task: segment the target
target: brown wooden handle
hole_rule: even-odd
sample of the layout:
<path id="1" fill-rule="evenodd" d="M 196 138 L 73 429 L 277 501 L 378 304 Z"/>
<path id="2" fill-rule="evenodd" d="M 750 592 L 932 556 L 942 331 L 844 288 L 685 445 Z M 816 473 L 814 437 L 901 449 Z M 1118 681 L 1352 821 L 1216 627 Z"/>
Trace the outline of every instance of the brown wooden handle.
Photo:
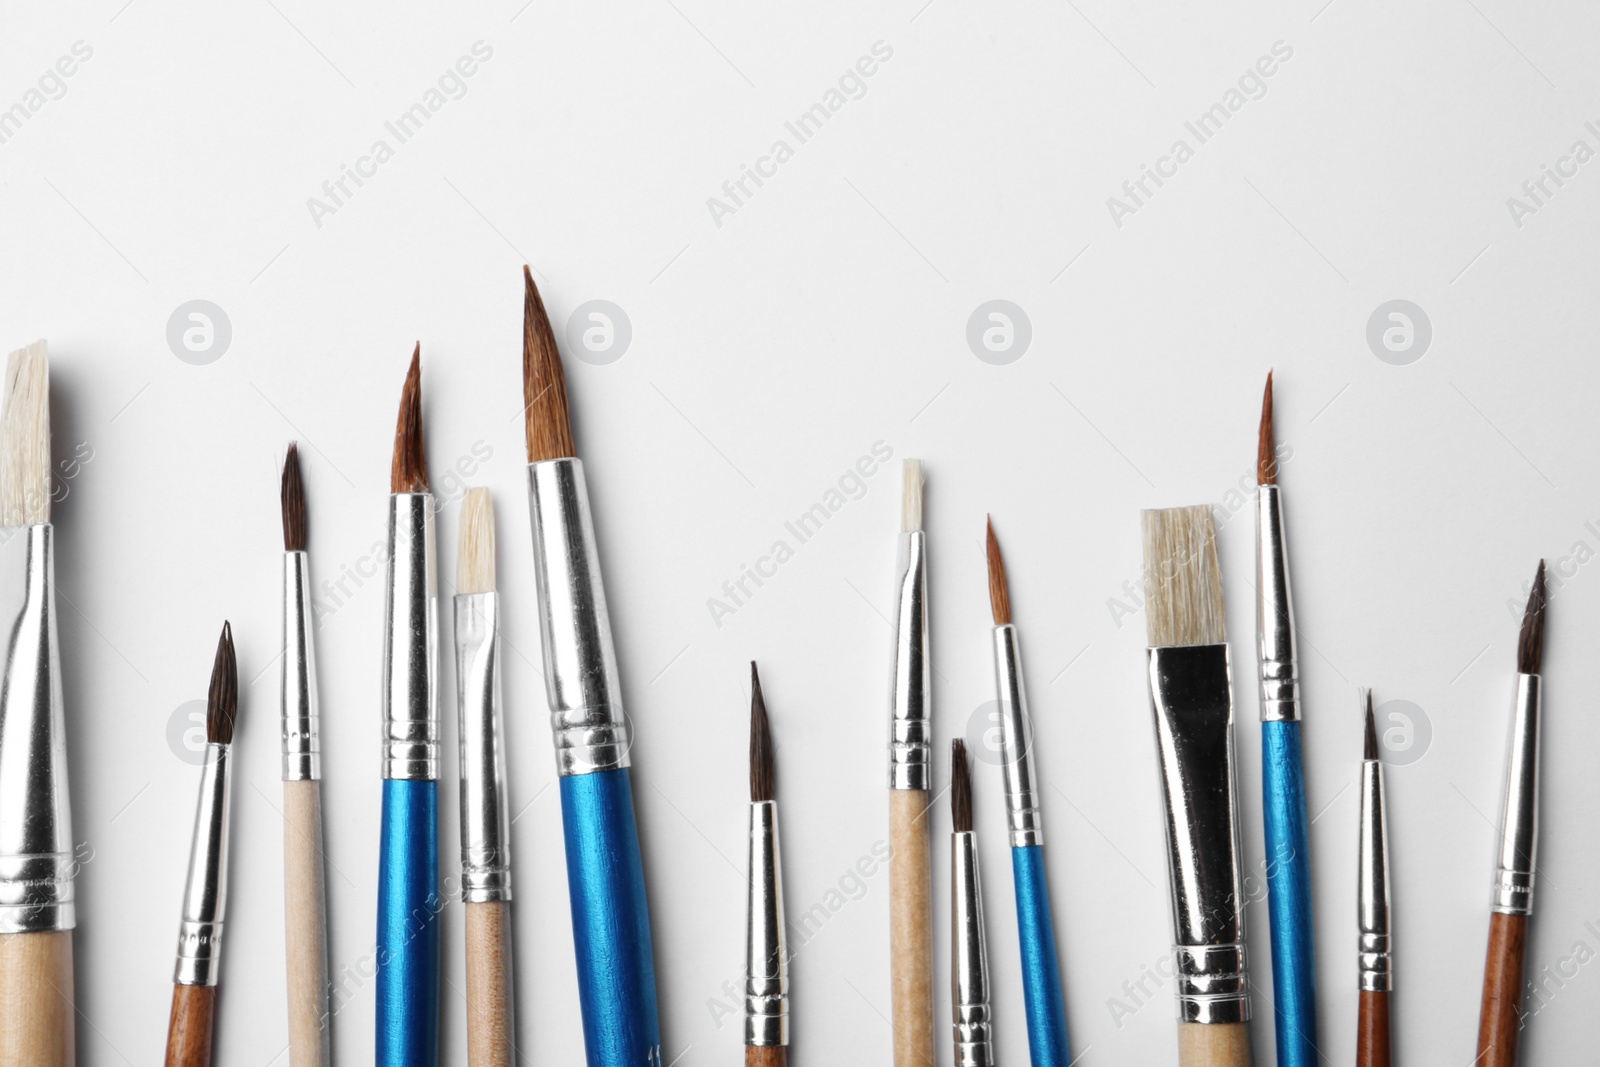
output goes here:
<path id="1" fill-rule="evenodd" d="M 894 1067 L 934 1067 L 934 1040 L 932 917 L 929 821 L 930 793 L 923 790 L 890 790 L 891 981 Z"/>
<path id="2" fill-rule="evenodd" d="M 1359 996 L 1357 1059 L 1357 1067 L 1391 1067 L 1390 1046 L 1390 993 L 1361 990 Z"/>
<path id="3" fill-rule="evenodd" d="M 746 1067 L 787 1067 L 787 1046 L 746 1046 Z"/>
<path id="4" fill-rule="evenodd" d="M 169 1026 L 165 1067 L 211 1067 L 216 986 L 175 984 Z"/>
<path id="5" fill-rule="evenodd" d="M 1478 1041 L 1478 1056 L 1472 1067 L 1514 1067 L 1516 1060 L 1528 917 L 1494 912 L 1491 916 Z"/>
<path id="6" fill-rule="evenodd" d="M 511 1067 L 513 1056 L 513 1021 L 510 916 L 509 902 L 489 902 L 465 904 L 468 1062 L 471 1067 Z"/>
<path id="7" fill-rule="evenodd" d="M 324 861 L 319 781 L 313 780 L 284 781 L 284 848 L 287 993 L 290 1067 L 327 1067 L 331 1062 L 328 994 L 328 959 Z"/>
<path id="8" fill-rule="evenodd" d="M 1250 1067 L 1252 1062 L 1248 1023 L 1179 1023 L 1179 1067 Z"/>
<path id="9" fill-rule="evenodd" d="M 72 1067 L 75 1061 L 75 1013 L 72 933 L 68 931 L 0 935 L 0 1067 Z"/>

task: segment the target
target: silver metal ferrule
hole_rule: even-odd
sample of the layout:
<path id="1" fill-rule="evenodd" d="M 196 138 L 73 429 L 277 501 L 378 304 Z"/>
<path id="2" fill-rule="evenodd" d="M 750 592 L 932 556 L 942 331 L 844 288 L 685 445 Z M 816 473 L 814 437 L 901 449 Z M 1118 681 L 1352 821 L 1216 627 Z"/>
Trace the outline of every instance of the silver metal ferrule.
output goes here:
<path id="1" fill-rule="evenodd" d="M 1358 874 L 1359 913 L 1359 988 L 1364 991 L 1387 992 L 1393 989 L 1391 949 L 1391 904 L 1383 771 L 1381 761 L 1365 760 L 1362 767 L 1361 786 L 1361 814 Z"/>
<path id="2" fill-rule="evenodd" d="M 1257 625 L 1260 678 L 1260 721 L 1299 721 L 1301 717 L 1297 671 L 1296 641 L 1281 494 L 1279 487 L 1275 485 L 1258 485 L 1257 564 Z"/>
<path id="3" fill-rule="evenodd" d="M 215 986 L 218 981 L 227 890 L 229 818 L 232 774 L 230 746 L 210 742 L 206 747 L 179 935 L 174 980 L 177 984 Z"/>
<path id="4" fill-rule="evenodd" d="M 954 1057 L 955 1067 L 993 1067 L 990 993 L 976 835 L 971 832 L 957 832 L 951 838 L 951 959 L 952 976 Z"/>
<path id="5" fill-rule="evenodd" d="M 1244 901 L 1237 820 L 1237 799 L 1230 669 L 1226 644 L 1148 648 L 1149 681 L 1157 734 L 1169 851 L 1179 1019 L 1186 1022 L 1215 1023 L 1242 1022 L 1249 1018 L 1243 916 Z"/>
<path id="6" fill-rule="evenodd" d="M 390 495 L 383 691 L 383 775 L 385 779 L 438 780 L 440 760 L 436 681 L 438 674 L 438 608 L 435 561 L 434 496 L 427 492 Z"/>
<path id="7" fill-rule="evenodd" d="M 54 593 L 53 526 L 43 524 L 9 530 L 0 547 L 0 630 L 5 642 L 3 675 L 0 679 L 0 934 L 69 930 L 75 927 L 74 860 Z"/>
<path id="8" fill-rule="evenodd" d="M 308 552 L 291 550 L 284 555 L 284 649 L 281 666 L 282 776 L 285 781 L 321 779 L 317 688 L 312 633 L 312 594 Z"/>
<path id="9" fill-rule="evenodd" d="M 993 633 L 996 691 L 1001 728 L 1002 762 L 1010 843 L 1012 848 L 1043 845 L 1041 811 L 1038 805 L 1036 774 L 1033 761 L 1031 731 L 1021 666 L 1017 630 L 1013 624 L 995 626 Z"/>
<path id="10" fill-rule="evenodd" d="M 508 901 L 512 897 L 509 849 L 510 821 L 500 696 L 499 615 L 496 592 L 456 595 L 454 627 L 458 691 L 462 896 L 467 903 Z"/>
<path id="11" fill-rule="evenodd" d="M 750 1046 L 781 1046 L 789 1044 L 788 1009 L 788 967 L 776 802 L 763 801 L 750 804 L 749 861 L 750 894 L 747 916 L 747 978 L 745 992 L 745 1045 Z"/>
<path id="12" fill-rule="evenodd" d="M 1497 850 L 1497 868 L 1491 910 L 1512 915 L 1532 915 L 1538 824 L 1539 742 L 1541 676 L 1519 673 L 1508 753 L 1506 788 L 1501 814 L 1501 832 Z"/>
<path id="13" fill-rule="evenodd" d="M 569 457 L 528 464 L 529 492 L 536 575 L 541 617 L 543 664 L 559 775 L 566 776 L 628 767 L 630 740 L 621 700 L 619 675 L 581 460 Z"/>
<path id="14" fill-rule="evenodd" d="M 925 531 L 901 532 L 899 540 L 899 579 L 897 589 L 896 643 L 894 656 L 892 729 L 889 749 L 890 771 L 890 789 L 927 790 L 931 789 L 931 666 L 929 646 Z"/>

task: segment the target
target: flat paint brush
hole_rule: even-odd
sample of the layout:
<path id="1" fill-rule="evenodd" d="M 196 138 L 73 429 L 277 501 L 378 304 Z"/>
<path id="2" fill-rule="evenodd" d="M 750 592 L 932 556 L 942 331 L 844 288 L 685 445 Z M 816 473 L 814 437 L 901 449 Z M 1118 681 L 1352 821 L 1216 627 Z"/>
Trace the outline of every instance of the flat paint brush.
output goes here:
<path id="1" fill-rule="evenodd" d="M 993 631 L 993 644 L 997 700 L 1001 724 L 1002 754 L 1030 1056 L 1033 1067 L 1068 1067 L 1072 1062 L 1043 846 L 1042 821 L 1017 627 L 1012 623 L 1011 601 L 1004 562 L 991 520 L 986 527 L 986 548 Z"/>
<path id="2" fill-rule="evenodd" d="M 284 803 L 285 938 L 290 1067 L 326 1067 L 331 1061 L 327 916 L 321 805 L 319 713 L 313 633 L 313 599 L 308 550 L 308 518 L 297 445 L 289 443 L 280 488 L 284 541 L 283 653 L 281 659 L 282 768 Z"/>
<path id="3" fill-rule="evenodd" d="M 1527 603 L 1518 642 L 1517 683 L 1510 735 L 1501 822 L 1481 1010 L 1476 1067 L 1512 1067 L 1516 1064 L 1527 933 L 1533 909 L 1538 826 L 1539 744 L 1546 595 L 1545 563 L 1540 562 Z"/>
<path id="4" fill-rule="evenodd" d="M 977 841 L 973 826 L 972 792 L 965 743 L 959 738 L 952 742 L 951 802 L 952 806 L 951 869 L 951 981 L 954 1060 L 955 1067 L 994 1067 L 989 979 Z"/>
<path id="5" fill-rule="evenodd" d="M 232 773 L 232 751 L 238 707 L 237 667 L 231 627 L 225 622 L 216 652 L 208 692 L 206 719 L 206 745 L 184 897 L 165 1059 L 165 1067 L 209 1067 L 213 1058 L 216 997 L 226 908 Z"/>
<path id="6" fill-rule="evenodd" d="M 631 787 L 631 745 L 582 463 L 576 456 L 562 366 L 553 331 L 529 269 L 525 265 L 523 370 L 531 525 L 541 622 L 543 664 L 557 764 L 580 999 L 588 1067 L 639 1067 L 662 1060 L 650 921 Z"/>
<path id="7" fill-rule="evenodd" d="M 458 713 L 462 892 L 465 907 L 468 1067 L 511 1067 L 514 1051 L 510 908 L 512 893 L 509 846 L 510 825 L 505 748 L 500 699 L 499 608 L 495 584 L 495 543 L 492 499 L 487 488 L 468 488 L 462 500 L 454 620 Z"/>
<path id="8" fill-rule="evenodd" d="M 1268 373 L 1258 432 L 1257 627 L 1262 743 L 1262 783 L 1277 1063 L 1283 1067 L 1317 1067 L 1320 1058 L 1317 1046 L 1316 978 L 1309 842 L 1295 630 L 1282 495 L 1277 479 L 1273 415 L 1273 381 Z"/>
<path id="9" fill-rule="evenodd" d="M 0 693 L 0 1067 L 68 1067 L 75 1062 L 75 1011 L 73 949 L 76 866 L 68 784 L 67 749 L 56 622 L 49 409 L 49 376 L 46 342 L 39 341 L 9 355 L 0 421 L 0 625 L 7 636 Z"/>
<path id="10" fill-rule="evenodd" d="M 904 460 L 893 674 L 891 732 L 889 748 L 891 971 L 894 1067 L 933 1067 L 935 1040 L 933 988 L 932 888 L 929 816 L 931 790 L 931 668 L 928 624 L 926 534 L 923 528 L 923 474 L 921 461 Z"/>
<path id="11" fill-rule="evenodd" d="M 437 827 L 439 760 L 439 729 L 437 708 L 438 634 L 434 500 L 427 477 L 421 411 L 420 344 L 411 360 L 401 399 L 392 461 L 389 506 L 383 678 L 382 789 L 377 930 L 378 964 L 376 980 L 376 1062 L 379 1067 L 435 1067 L 438 1045 L 440 910 Z"/>
<path id="12" fill-rule="evenodd" d="M 745 999 L 746 1067 L 787 1067 L 789 1034 L 788 1005 L 788 956 L 782 887 L 782 869 L 775 786 L 775 765 L 770 725 L 756 665 L 751 662 L 750 777 L 750 805 L 748 874 L 750 885 L 747 918 L 747 961 Z"/>
<path id="13" fill-rule="evenodd" d="M 1361 781 L 1361 813 L 1358 876 L 1359 924 L 1359 994 L 1357 1067 L 1390 1067 L 1390 994 L 1393 988 L 1391 949 L 1390 885 L 1384 779 L 1370 689 L 1364 691 L 1365 731 Z"/>
<path id="14" fill-rule="evenodd" d="M 1148 676 L 1156 733 L 1166 820 L 1179 1018 L 1179 1059 L 1182 1067 L 1247 1067 L 1250 1063 L 1248 984 L 1243 921 L 1244 891 L 1241 869 L 1231 684 L 1220 571 L 1211 508 L 1203 506 L 1144 511 L 1142 521 L 1146 598 Z"/>

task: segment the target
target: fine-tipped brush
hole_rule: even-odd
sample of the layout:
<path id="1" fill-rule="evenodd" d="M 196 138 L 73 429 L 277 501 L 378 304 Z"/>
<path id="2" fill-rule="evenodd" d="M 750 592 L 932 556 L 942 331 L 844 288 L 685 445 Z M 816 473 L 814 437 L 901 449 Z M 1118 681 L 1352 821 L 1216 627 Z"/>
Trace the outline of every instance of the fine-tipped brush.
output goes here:
<path id="1" fill-rule="evenodd" d="M 926 534 L 923 528 L 923 474 L 921 461 L 904 460 L 893 679 L 891 733 L 889 748 L 891 966 L 894 1067 L 933 1067 L 935 1039 L 933 990 L 932 884 L 929 817 L 931 781 L 931 669 L 928 626 Z"/>
<path id="2" fill-rule="evenodd" d="M 649 913 L 631 789 L 630 738 L 621 698 L 619 676 L 581 459 L 576 458 L 562 365 L 554 334 L 529 269 L 524 267 L 524 393 L 532 535 L 543 638 L 543 665 L 557 760 L 580 999 L 588 1067 L 631 1067 L 658 1062 L 662 1056 Z"/>
<path id="3" fill-rule="evenodd" d="M 1390 891 L 1384 779 L 1370 689 L 1365 691 L 1365 732 L 1361 782 L 1361 812 L 1358 871 L 1359 911 L 1359 997 L 1357 1067 L 1390 1067 L 1390 993 L 1393 988 L 1391 947 Z"/>
<path id="4" fill-rule="evenodd" d="M 437 1061 L 439 993 L 439 916 L 437 827 L 439 752 L 436 684 L 438 668 L 438 613 L 435 559 L 435 499 L 428 487 L 421 413 L 420 344 L 413 355 L 401 397 L 392 463 L 388 519 L 388 558 L 382 706 L 383 717 L 382 786 L 377 930 L 378 964 L 376 980 L 376 1062 L 379 1067 L 432 1067 Z"/>
<path id="5" fill-rule="evenodd" d="M 1277 1059 L 1280 1067 L 1316 1067 L 1321 1056 L 1317 1047 L 1316 976 L 1307 808 L 1303 759 L 1295 630 L 1282 495 L 1277 483 L 1272 374 L 1268 372 L 1258 432 L 1257 626 L 1262 742 L 1262 780 Z"/>
<path id="6" fill-rule="evenodd" d="M 751 661 L 750 770 L 750 798 L 748 877 L 750 885 L 747 915 L 747 970 L 745 1027 L 746 1067 L 788 1067 L 788 955 L 783 904 L 781 853 L 778 829 L 773 746 L 768 717 L 756 665 Z"/>
<path id="7" fill-rule="evenodd" d="M 465 901 L 468 1067 L 510 1067 L 514 1053 L 510 910 L 512 891 L 509 855 L 510 824 L 503 728 L 501 718 L 498 596 L 495 587 L 495 547 L 492 500 L 488 489 L 468 488 L 462 502 L 454 628 L 458 707 L 462 894 Z"/>
<path id="8" fill-rule="evenodd" d="M 0 711 L 0 1064 L 34 1067 L 70 1067 L 75 1059 L 73 938 L 75 865 L 67 771 L 67 751 L 56 624 L 53 526 L 51 522 L 51 479 L 48 359 L 44 340 L 9 355 L 0 420 L 0 579 L 0 622 L 8 639 L 0 658 L 4 681 L 4 707 Z"/>
<path id="9" fill-rule="evenodd" d="M 1030 1055 L 1033 1067 L 1067 1067 L 1072 1062 L 1043 847 L 1042 818 L 1017 628 L 1014 624 L 1005 566 L 991 520 L 986 527 L 986 548 L 992 617 L 996 691 L 1001 727 L 1002 754 Z"/>
<path id="10" fill-rule="evenodd" d="M 166 1067 L 210 1067 L 214 1041 L 215 1007 L 226 906 L 233 744 L 238 705 L 237 665 L 230 625 L 225 622 L 215 655 L 208 693 L 206 719 L 207 739 L 179 935 L 165 1062 Z"/>
<path id="11" fill-rule="evenodd" d="M 296 443 L 289 443 L 280 488 L 284 541 L 283 653 L 281 663 L 282 770 L 284 797 L 285 938 L 290 1067 L 326 1067 L 331 1061 L 327 918 L 321 806 L 319 716 L 313 633 L 312 589 L 308 551 L 308 517 Z"/>
<path id="12" fill-rule="evenodd" d="M 1524 615 L 1518 643 L 1516 692 L 1510 737 L 1495 878 L 1475 1067 L 1512 1067 L 1516 1064 L 1527 931 L 1532 912 L 1537 842 L 1542 667 L 1547 593 L 1544 561 L 1540 561 Z"/>
<path id="13" fill-rule="evenodd" d="M 951 980 L 954 1063 L 960 1067 L 994 1067 L 988 969 L 977 842 L 973 827 L 973 806 L 966 747 L 960 738 L 952 742 L 951 800 L 952 808 L 951 865 Z"/>
<path id="14" fill-rule="evenodd" d="M 1248 1067 L 1251 1061 L 1248 1027 L 1249 1007 L 1243 924 L 1244 892 L 1240 858 L 1231 684 L 1220 573 L 1209 506 L 1144 511 L 1142 518 L 1146 596 L 1148 679 L 1155 722 L 1166 817 L 1179 1013 L 1180 1063 L 1185 1067 Z"/>

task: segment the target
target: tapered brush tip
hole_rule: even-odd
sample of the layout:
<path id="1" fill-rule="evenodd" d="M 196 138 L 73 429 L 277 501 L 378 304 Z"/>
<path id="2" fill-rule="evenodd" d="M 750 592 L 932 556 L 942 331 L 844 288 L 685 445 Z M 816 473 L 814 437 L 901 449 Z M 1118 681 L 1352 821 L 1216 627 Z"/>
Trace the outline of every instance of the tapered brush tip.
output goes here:
<path id="1" fill-rule="evenodd" d="M 953 832 L 960 833 L 971 832 L 973 823 L 972 795 L 966 747 L 963 740 L 957 739 L 952 742 L 951 796 Z"/>
<path id="2" fill-rule="evenodd" d="M 429 490 L 425 453 L 421 407 L 420 346 L 418 341 L 411 360 L 402 393 L 397 422 L 391 472 L 391 493 L 421 493 Z"/>
<path id="3" fill-rule="evenodd" d="M 1518 672 L 1526 674 L 1538 674 L 1541 667 L 1544 642 L 1545 612 L 1547 602 L 1545 561 L 1541 560 L 1536 573 L 1524 615 L 1518 645 Z"/>
<path id="4" fill-rule="evenodd" d="M 1150 648 L 1218 644 L 1225 643 L 1224 606 L 1211 507 L 1199 506 L 1144 511 L 1142 517 L 1146 599 L 1147 639 Z"/>
<path id="5" fill-rule="evenodd" d="M 467 489 L 463 499 L 461 509 L 460 539 L 458 549 L 457 593 L 462 594 L 491 593 L 495 588 L 495 547 L 492 498 L 489 489 L 478 487 Z"/>
<path id="6" fill-rule="evenodd" d="M 227 745 L 232 743 L 238 707 L 238 683 L 235 651 L 229 623 L 225 622 L 217 647 L 208 693 L 206 725 L 208 742 Z"/>
<path id="7" fill-rule="evenodd" d="M 986 517 L 986 549 L 990 602 L 993 621 L 996 626 L 1008 625 L 1012 618 L 1007 577 L 1004 562 L 991 519 Z"/>
<path id="8" fill-rule="evenodd" d="M 43 339 L 9 354 L 3 403 L 0 407 L 0 526 L 11 527 L 49 523 L 51 507 L 51 472 L 48 397 L 49 387 L 47 345 Z"/>
<path id="9" fill-rule="evenodd" d="M 1275 436 L 1273 418 L 1273 374 L 1269 371 L 1264 392 L 1259 430 L 1258 453 L 1258 485 L 1272 485 L 1277 483 L 1277 466 L 1275 452 Z"/>
<path id="10" fill-rule="evenodd" d="M 906 459 L 903 464 L 902 525 L 902 532 L 917 531 L 923 529 L 923 495 L 924 481 L 921 461 L 917 459 Z"/>
<path id="11" fill-rule="evenodd" d="M 1364 761 L 1379 760 L 1380 754 L 1372 696 L 1370 688 L 1365 695 Z"/>
<path id="12" fill-rule="evenodd" d="M 553 329 L 529 267 L 524 265 L 525 294 L 523 370 L 525 433 L 529 463 L 577 455 L 570 423 L 570 413 L 563 368 Z"/>
<path id="13" fill-rule="evenodd" d="M 751 802 L 756 803 L 775 800 L 775 770 L 769 721 L 756 664 L 751 661 L 751 710 L 749 755 L 750 765 L 750 786 Z"/>
<path id="14" fill-rule="evenodd" d="M 280 492 L 284 541 L 284 547 L 287 552 L 306 551 L 308 542 L 308 519 L 297 446 L 297 442 L 289 442 L 283 467 Z"/>

